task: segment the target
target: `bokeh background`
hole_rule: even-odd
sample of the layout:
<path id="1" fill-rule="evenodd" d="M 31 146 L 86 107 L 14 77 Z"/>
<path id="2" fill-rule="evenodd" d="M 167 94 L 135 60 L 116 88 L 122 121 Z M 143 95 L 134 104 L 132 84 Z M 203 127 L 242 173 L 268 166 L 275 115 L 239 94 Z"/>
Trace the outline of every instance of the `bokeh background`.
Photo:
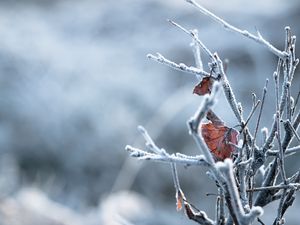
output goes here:
<path id="1" fill-rule="evenodd" d="M 158 145 L 170 152 L 181 152 L 187 154 L 198 154 L 198 150 L 188 134 L 186 122 L 203 99 L 192 94 L 193 87 L 198 81 L 192 75 L 178 72 L 147 59 L 145 54 L 159 52 L 173 61 L 194 65 L 194 61 L 189 37 L 168 24 L 167 19 L 172 19 L 190 29 L 198 28 L 200 39 L 213 51 L 217 51 L 221 57 L 229 60 L 228 77 L 237 96 L 244 106 L 245 116 L 251 108 L 251 93 L 255 92 L 260 97 L 266 77 L 271 80 L 261 127 L 270 126 L 275 107 L 272 74 L 276 67 L 276 58 L 263 47 L 238 35 L 226 31 L 183 0 L 124 0 L 114 1 L 92 0 L 82 1 L 52 0 L 2 1 L 0 3 L 0 209 L 0 225 L 51 224 L 55 225 L 142 224 L 148 225 L 185 224 L 195 224 L 187 220 L 182 212 L 176 213 L 171 171 L 168 165 L 137 161 L 129 158 L 123 147 L 127 144 L 143 147 L 144 142 L 135 128 L 140 124 L 145 126 Z M 264 37 L 281 50 L 284 45 L 284 26 L 289 25 L 295 35 L 300 36 L 300 2 L 296 0 L 285 1 L 271 0 L 240 1 L 236 0 L 220 1 L 199 0 L 200 3 L 234 25 L 255 32 L 257 28 Z M 210 218 L 214 216 L 215 196 L 207 196 L 206 193 L 217 193 L 214 185 L 207 177 L 202 168 L 186 168 L 178 166 L 180 181 L 187 198 L 201 210 L 206 210 Z M 231 127 L 238 124 L 221 94 L 214 111 Z M 294 207 L 286 214 L 287 224 L 297 224 L 300 201 L 298 195 Z M 271 223 L 277 204 L 270 204 L 262 218 L 267 224 Z M 289 174 L 299 169 L 299 157 L 288 158 Z M 296 95 L 300 88 L 299 71 L 295 77 L 292 94 Z M 207 70 L 207 58 L 203 58 Z"/>

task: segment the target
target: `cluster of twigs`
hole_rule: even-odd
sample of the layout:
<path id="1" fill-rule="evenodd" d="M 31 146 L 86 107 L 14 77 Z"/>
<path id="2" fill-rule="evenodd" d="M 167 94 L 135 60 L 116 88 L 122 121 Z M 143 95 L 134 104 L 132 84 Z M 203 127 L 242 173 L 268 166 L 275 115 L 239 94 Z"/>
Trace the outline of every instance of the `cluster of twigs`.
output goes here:
<path id="1" fill-rule="evenodd" d="M 257 145 L 256 140 L 259 130 L 259 125 L 267 92 L 267 80 L 260 101 L 253 93 L 253 105 L 249 116 L 245 119 L 243 114 L 242 105 L 236 101 L 235 95 L 231 87 L 224 70 L 224 64 L 217 53 L 213 53 L 200 41 L 197 30 L 188 30 L 173 21 L 168 21 L 173 25 L 192 37 L 192 44 L 196 63 L 196 67 L 188 66 L 182 63 L 177 64 L 158 53 L 154 55 L 148 54 L 149 58 L 178 70 L 196 75 L 200 79 L 212 76 L 215 80 L 211 93 L 205 96 L 202 104 L 192 118 L 188 121 L 189 133 L 194 139 L 202 155 L 190 156 L 179 153 L 171 154 L 157 146 L 144 128 L 140 126 L 139 129 L 146 141 L 147 151 L 135 148 L 131 146 L 126 146 L 126 150 L 130 152 L 130 156 L 143 160 L 149 160 L 168 163 L 171 165 L 176 194 L 177 204 L 178 209 L 184 208 L 188 217 L 198 223 L 208 225 L 222 225 L 226 224 L 245 225 L 253 224 L 255 220 L 263 224 L 259 217 L 263 214 L 263 207 L 275 200 L 279 200 L 277 213 L 274 220 L 274 225 L 285 223 L 283 217 L 286 211 L 293 203 L 296 191 L 300 189 L 300 170 L 290 177 L 286 176 L 285 163 L 285 157 L 300 151 L 300 140 L 297 130 L 300 123 L 300 112 L 295 109 L 300 95 L 294 100 L 291 95 L 291 87 L 296 67 L 299 61 L 295 55 L 295 49 L 296 37 L 291 35 L 290 27 L 286 27 L 285 49 L 280 51 L 263 38 L 259 32 L 255 35 L 245 30 L 241 30 L 231 25 L 201 6 L 193 0 L 186 0 L 202 13 L 208 16 L 228 30 L 242 35 L 264 46 L 278 57 L 278 63 L 274 75 L 276 102 L 276 110 L 273 123 L 270 129 L 265 128 L 261 130 L 264 140 L 262 147 Z M 216 161 L 199 131 L 200 125 L 215 102 L 216 94 L 221 88 L 241 128 L 240 133 L 242 145 L 234 145 L 236 155 L 227 159 Z M 209 169 L 208 176 L 216 182 L 218 189 L 218 194 L 216 208 L 216 219 L 209 219 L 205 212 L 198 210 L 187 201 L 180 186 L 176 168 L 176 164 L 203 166 Z M 248 127 L 248 122 L 256 109 L 260 109 L 254 133 Z M 209 72 L 204 71 L 200 52 L 206 53 L 210 57 Z M 289 148 L 291 141 L 295 137 L 299 145 Z M 263 177 L 263 181 L 255 184 L 255 179 L 258 175 Z M 279 149 L 273 149 L 276 143 Z M 279 80 L 282 80 L 281 88 Z"/>

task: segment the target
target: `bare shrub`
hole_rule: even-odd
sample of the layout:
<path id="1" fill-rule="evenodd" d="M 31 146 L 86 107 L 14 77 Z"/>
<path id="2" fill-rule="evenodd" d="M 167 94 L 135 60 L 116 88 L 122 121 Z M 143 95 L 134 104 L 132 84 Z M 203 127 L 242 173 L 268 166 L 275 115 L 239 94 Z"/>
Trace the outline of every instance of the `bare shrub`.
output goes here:
<path id="1" fill-rule="evenodd" d="M 217 53 L 213 53 L 199 40 L 197 30 L 188 30 L 173 21 L 168 21 L 173 25 L 191 37 L 194 51 L 196 66 L 188 66 L 182 63 L 176 63 L 159 54 L 155 55 L 149 54 L 148 58 L 178 70 L 195 75 L 199 80 L 199 84 L 194 88 L 194 93 L 205 96 L 202 104 L 188 122 L 189 133 L 194 139 L 201 153 L 200 155 L 192 156 L 180 153 L 170 154 L 165 150 L 158 147 L 144 128 L 140 126 L 139 129 L 146 142 L 147 151 L 130 146 L 126 146 L 126 150 L 130 153 L 130 156 L 142 160 L 149 160 L 167 163 L 171 165 L 176 194 L 177 210 L 184 209 L 189 219 L 201 224 L 209 225 L 216 224 L 221 225 L 225 224 L 248 225 L 256 221 L 264 225 L 260 218 L 263 213 L 263 207 L 278 199 L 278 208 L 274 216 L 274 225 L 284 223 L 284 215 L 295 199 L 295 195 L 300 186 L 300 172 L 296 171 L 291 177 L 287 177 L 286 172 L 285 158 L 300 151 L 300 145 L 290 147 L 293 138 L 296 137 L 296 143 L 300 144 L 300 139 L 297 131 L 300 121 L 300 111 L 295 109 L 299 98 L 299 94 L 294 99 L 291 95 L 291 87 L 296 67 L 299 61 L 295 55 L 295 49 L 296 37 L 292 35 L 289 27 L 285 27 L 285 47 L 283 51 L 276 48 L 262 37 L 260 33 L 253 34 L 235 27 L 220 18 L 201 6 L 193 0 L 186 0 L 202 13 L 221 25 L 227 30 L 237 33 L 260 44 L 278 57 L 278 63 L 273 74 L 275 85 L 276 109 L 271 127 L 259 130 L 260 122 L 266 96 L 269 92 L 267 79 L 263 89 L 261 99 L 257 98 L 256 94 L 252 94 L 253 98 L 252 109 L 248 117 L 244 117 L 242 105 L 236 101 L 235 95 L 227 78 L 224 61 L 221 60 Z M 208 218 L 205 212 L 197 209 L 189 203 L 181 189 L 177 173 L 176 164 L 205 167 L 209 170 L 207 176 L 217 185 L 218 191 L 214 219 Z M 217 94 L 221 88 L 239 124 L 236 128 L 226 127 L 224 122 L 212 111 L 211 107 L 215 104 Z M 201 53 L 207 54 L 210 60 L 209 64 L 209 71 L 204 71 Z M 255 142 L 260 131 L 264 139 L 264 143 L 260 146 Z M 255 130 L 250 130 L 248 126 L 249 121 L 255 123 Z M 258 119 L 254 122 L 252 116 L 258 110 Z M 254 182 L 258 176 L 263 177 L 262 182 Z M 202 122 L 206 118 L 209 122 Z"/>

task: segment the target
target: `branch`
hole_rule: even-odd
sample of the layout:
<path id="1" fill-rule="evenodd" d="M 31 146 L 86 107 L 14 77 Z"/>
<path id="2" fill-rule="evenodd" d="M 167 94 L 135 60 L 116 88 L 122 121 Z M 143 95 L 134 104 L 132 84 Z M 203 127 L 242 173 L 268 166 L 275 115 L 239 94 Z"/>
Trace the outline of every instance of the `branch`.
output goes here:
<path id="1" fill-rule="evenodd" d="M 244 122 L 240 111 L 234 94 L 231 87 L 226 75 L 224 71 L 223 64 L 221 60 L 217 54 L 215 53 L 214 55 L 216 59 L 217 65 L 218 66 L 221 77 L 222 84 L 225 96 L 235 115 L 240 124 L 243 124 Z"/>
<path id="2" fill-rule="evenodd" d="M 186 29 L 182 26 L 171 20 L 168 20 L 170 23 L 184 32 L 192 37 L 194 41 L 198 44 L 211 59 L 214 63 L 215 59 L 211 51 L 201 42 L 193 31 L 190 31 Z"/>
<path id="3" fill-rule="evenodd" d="M 138 158 L 136 159 L 142 160 L 146 160 L 159 162 L 168 163 L 178 163 L 193 166 L 203 166 L 208 167 L 209 165 L 205 159 L 203 155 L 192 157 L 177 153 L 178 154 L 169 154 L 165 151 L 165 155 L 156 154 L 154 153 L 150 153 L 146 151 L 127 145 L 124 149 L 129 152 L 131 157 Z"/>
<path id="4" fill-rule="evenodd" d="M 238 192 L 233 172 L 233 164 L 231 159 L 225 159 L 225 161 L 223 162 L 219 162 L 216 164 L 218 169 L 221 171 L 225 178 L 225 182 L 227 183 L 228 189 L 230 193 L 231 201 L 233 209 L 238 221 L 238 224 L 245 225 L 253 224 L 252 223 L 257 217 L 262 215 L 263 213 L 263 208 L 254 206 L 251 208 L 249 213 L 245 214 Z"/>
<path id="5" fill-rule="evenodd" d="M 288 54 L 284 51 L 281 51 L 276 48 L 263 38 L 259 32 L 257 30 L 257 37 L 246 30 L 242 30 L 228 23 L 205 8 L 193 0 L 185 0 L 189 3 L 196 7 L 200 12 L 209 17 L 218 23 L 222 25 L 225 29 L 242 35 L 264 46 L 270 51 L 274 54 L 278 56 L 279 58 L 283 59 L 287 58 Z"/>
<path id="6" fill-rule="evenodd" d="M 266 79 L 266 81 L 265 85 L 263 89 L 262 100 L 261 106 L 259 111 L 259 115 L 257 121 L 255 130 L 254 134 L 253 143 L 252 149 L 254 147 L 257 134 L 259 126 L 262 113 L 262 111 L 264 106 L 266 94 L 267 93 L 268 79 Z"/>
<path id="7" fill-rule="evenodd" d="M 286 211 L 288 208 L 288 207 L 292 205 L 295 199 L 295 191 L 300 189 L 298 185 L 297 189 L 291 189 L 289 193 L 288 193 L 286 198 L 283 204 L 282 211 L 282 217 Z M 300 182 L 300 175 L 299 170 L 296 174 L 296 176 L 294 180 L 294 182 Z"/>
<path id="8" fill-rule="evenodd" d="M 289 120 L 285 122 L 287 123 L 287 125 L 289 128 L 293 133 L 296 138 L 297 138 L 298 142 L 300 142 L 300 138 L 296 131 L 292 125 Z"/>
<path id="9" fill-rule="evenodd" d="M 286 149 L 285 154 L 285 156 L 289 156 L 294 154 L 300 152 L 300 145 L 290 148 Z M 269 150 L 265 153 L 269 156 L 276 156 L 279 152 L 279 150 Z"/>
<path id="10" fill-rule="evenodd" d="M 255 188 L 247 190 L 247 192 L 256 191 L 274 190 L 286 189 L 290 189 L 299 190 L 300 188 L 300 183 L 292 183 L 288 184 L 278 185 L 274 186 L 260 187 Z"/>
<path id="11" fill-rule="evenodd" d="M 167 59 L 159 53 L 157 53 L 157 56 L 151 55 L 153 54 L 148 54 L 147 56 L 148 58 L 158 62 L 174 69 L 184 72 L 193 74 L 198 76 L 202 76 L 206 77 L 211 75 L 209 73 L 194 67 L 190 66 L 190 67 L 182 63 L 178 64 L 177 64 L 174 62 Z"/>
<path id="12" fill-rule="evenodd" d="M 219 195 L 217 199 L 216 212 L 217 214 L 216 219 L 217 225 L 224 225 L 225 223 L 225 209 L 224 194 L 223 189 L 219 187 L 218 189 Z"/>
<path id="13" fill-rule="evenodd" d="M 203 65 L 201 57 L 201 52 L 199 43 L 193 39 L 192 43 L 190 44 L 193 50 L 194 56 L 196 67 L 200 69 L 201 70 L 203 70 Z M 199 39 L 198 36 L 198 31 L 197 29 L 193 29 L 195 30 L 190 31 L 194 33 L 195 38 Z"/>

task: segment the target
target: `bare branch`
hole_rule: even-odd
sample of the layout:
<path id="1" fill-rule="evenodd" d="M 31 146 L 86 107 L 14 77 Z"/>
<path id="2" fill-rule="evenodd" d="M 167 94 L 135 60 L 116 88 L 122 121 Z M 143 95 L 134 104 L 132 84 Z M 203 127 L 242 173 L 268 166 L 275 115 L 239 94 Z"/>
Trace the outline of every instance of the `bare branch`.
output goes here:
<path id="1" fill-rule="evenodd" d="M 178 163 L 188 165 L 201 166 L 205 166 L 205 167 L 209 166 L 204 157 L 204 156 L 190 157 L 183 157 L 182 154 L 178 154 L 174 155 L 174 154 L 169 155 L 167 152 L 166 155 L 162 155 L 151 153 L 128 145 L 124 148 L 129 152 L 130 152 L 130 156 L 142 160 L 147 160 L 160 162 L 169 163 Z"/>
<path id="2" fill-rule="evenodd" d="M 159 53 L 157 53 L 157 56 L 151 55 L 153 54 L 148 54 L 147 56 L 148 58 L 158 62 L 174 69 L 184 72 L 193 74 L 199 76 L 203 76 L 205 77 L 210 76 L 210 73 L 204 71 L 197 68 L 191 66 L 189 67 L 182 63 L 178 64 L 174 62 L 167 59 Z"/>
<path id="3" fill-rule="evenodd" d="M 205 15 L 206 15 L 218 23 L 222 25 L 225 29 L 242 35 L 256 42 L 261 44 L 274 54 L 283 59 L 285 59 L 288 55 L 286 52 L 282 51 L 281 51 L 276 48 L 263 38 L 259 32 L 257 32 L 257 37 L 246 30 L 242 30 L 228 23 L 205 8 L 193 0 L 186 0 L 187 2 L 192 4 L 194 6 L 202 13 Z"/>
<path id="4" fill-rule="evenodd" d="M 287 125 L 289 128 L 293 133 L 296 138 L 297 138 L 298 142 L 300 142 L 300 138 L 296 131 L 292 125 L 289 120 L 285 122 L 287 123 Z"/>
<path id="5" fill-rule="evenodd" d="M 286 149 L 285 154 L 285 156 L 289 156 L 294 154 L 300 152 L 300 145 L 290 148 Z M 279 150 L 269 150 L 265 153 L 269 156 L 276 156 L 279 152 Z"/>
<path id="6" fill-rule="evenodd" d="M 181 189 L 180 186 L 178 175 L 176 165 L 173 161 L 171 164 L 172 174 L 174 185 L 176 192 L 176 193 L 180 192 Z"/>
<path id="7" fill-rule="evenodd" d="M 272 186 L 262 187 L 258 187 L 248 190 L 247 191 L 247 192 L 254 191 L 258 191 L 273 190 L 288 189 L 292 189 L 299 190 L 300 188 L 300 183 L 289 183 L 291 184 L 287 184 Z"/>
<path id="8" fill-rule="evenodd" d="M 231 87 L 226 75 L 224 71 L 223 64 L 221 60 L 217 54 L 215 53 L 214 57 L 215 56 L 221 77 L 222 84 L 225 96 L 233 111 L 236 117 L 240 124 L 243 124 L 244 122 L 240 111 L 234 94 Z"/>
<path id="9" fill-rule="evenodd" d="M 182 26 L 171 20 L 168 20 L 170 23 L 184 32 L 192 37 L 193 39 L 204 51 L 211 59 L 214 63 L 215 59 L 213 55 L 209 49 L 200 41 L 193 31 L 189 31 Z"/>
<path id="10" fill-rule="evenodd" d="M 236 183 L 235 182 L 233 171 L 233 164 L 231 160 L 232 159 L 225 159 L 225 161 L 223 162 L 219 162 L 216 164 L 218 169 L 221 171 L 225 178 L 225 182 L 227 183 L 228 189 L 230 193 L 231 201 L 233 209 L 238 221 L 238 224 L 244 225 L 248 225 L 252 223 L 257 217 L 263 214 L 263 209 L 260 207 L 252 207 L 249 213 L 245 214 L 238 192 Z"/>
<path id="11" fill-rule="evenodd" d="M 267 79 L 263 90 L 262 101 L 262 103 L 259 111 L 259 115 L 257 121 L 254 135 L 253 142 L 253 148 L 254 146 L 255 142 L 259 126 L 261 118 L 263 108 L 264 104 L 267 91 L 268 81 L 268 79 Z"/>
<path id="12" fill-rule="evenodd" d="M 200 69 L 201 70 L 203 70 L 203 65 L 201 57 L 201 52 L 199 43 L 194 39 L 193 40 L 191 44 L 191 46 L 193 50 L 194 56 L 196 67 Z M 196 39 L 200 39 L 198 37 L 198 30 L 196 29 L 195 29 L 190 32 L 193 32 Z"/>

